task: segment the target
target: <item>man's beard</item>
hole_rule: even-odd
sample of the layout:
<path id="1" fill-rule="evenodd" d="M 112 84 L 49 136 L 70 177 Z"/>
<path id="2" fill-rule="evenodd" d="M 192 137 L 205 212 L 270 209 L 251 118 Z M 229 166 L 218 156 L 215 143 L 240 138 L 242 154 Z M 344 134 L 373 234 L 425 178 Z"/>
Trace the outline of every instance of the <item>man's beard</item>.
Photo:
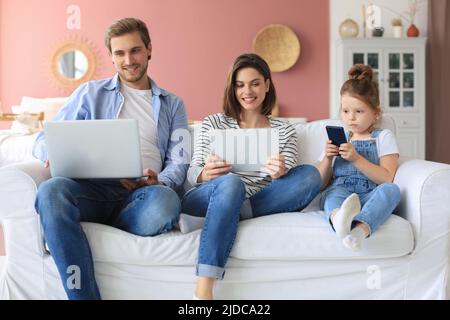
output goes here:
<path id="1" fill-rule="evenodd" d="M 131 83 L 133 82 L 137 82 L 142 79 L 142 77 L 146 76 L 146 73 L 148 64 L 147 64 L 141 68 L 138 69 L 138 74 L 134 76 L 131 76 L 127 74 L 127 71 L 121 70 L 120 69 L 119 73 L 122 79 L 126 81 Z"/>

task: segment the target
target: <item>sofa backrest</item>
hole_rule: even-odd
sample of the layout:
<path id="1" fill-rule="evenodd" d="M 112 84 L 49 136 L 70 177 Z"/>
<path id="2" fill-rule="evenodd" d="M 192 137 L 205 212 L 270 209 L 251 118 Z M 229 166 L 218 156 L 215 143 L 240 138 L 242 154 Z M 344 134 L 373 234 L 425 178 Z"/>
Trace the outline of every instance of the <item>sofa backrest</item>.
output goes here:
<path id="1" fill-rule="evenodd" d="M 327 136 L 325 128 L 326 125 L 342 125 L 341 120 L 329 119 L 319 120 L 306 123 L 298 123 L 294 125 L 298 136 L 299 154 L 298 164 L 316 164 L 324 148 L 325 142 L 327 140 Z M 380 128 L 385 129 L 390 129 L 396 135 L 396 127 L 393 118 L 387 115 L 383 115 L 380 124 Z M 200 123 L 188 126 L 192 137 L 191 142 L 192 152 L 194 151 L 195 139 L 197 138 L 201 125 Z"/>

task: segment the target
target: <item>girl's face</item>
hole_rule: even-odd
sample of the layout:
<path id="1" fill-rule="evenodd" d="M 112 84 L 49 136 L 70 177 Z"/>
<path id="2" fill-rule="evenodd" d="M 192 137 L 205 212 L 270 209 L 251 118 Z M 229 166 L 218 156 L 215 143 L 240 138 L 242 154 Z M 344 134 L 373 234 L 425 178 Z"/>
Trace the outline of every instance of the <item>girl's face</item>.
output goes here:
<path id="1" fill-rule="evenodd" d="M 379 115 L 379 111 L 374 109 L 362 101 L 356 98 L 346 94 L 341 97 L 341 118 L 346 128 L 354 133 L 360 134 L 364 134 L 368 133 L 370 128 L 375 124 Z"/>
<path id="2" fill-rule="evenodd" d="M 265 82 L 263 75 L 253 68 L 247 67 L 249 68 L 243 68 L 238 71 L 236 75 L 235 90 L 236 99 L 237 99 L 242 107 L 243 108 L 248 111 L 253 111 L 257 110 L 261 111 L 262 104 L 269 89 L 270 80 L 268 78 Z"/>

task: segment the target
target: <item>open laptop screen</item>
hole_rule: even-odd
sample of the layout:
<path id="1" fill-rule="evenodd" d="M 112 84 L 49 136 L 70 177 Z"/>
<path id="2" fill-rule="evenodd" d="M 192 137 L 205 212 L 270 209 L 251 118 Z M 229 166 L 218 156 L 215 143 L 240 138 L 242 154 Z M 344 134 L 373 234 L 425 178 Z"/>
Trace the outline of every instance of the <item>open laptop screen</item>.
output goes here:
<path id="1" fill-rule="evenodd" d="M 122 119 L 118 120 L 86 120 L 51 122 L 44 123 L 44 132 L 52 176 L 58 176 L 72 178 L 134 178 L 141 177 L 143 173 L 141 157 L 138 123 L 136 119 Z"/>

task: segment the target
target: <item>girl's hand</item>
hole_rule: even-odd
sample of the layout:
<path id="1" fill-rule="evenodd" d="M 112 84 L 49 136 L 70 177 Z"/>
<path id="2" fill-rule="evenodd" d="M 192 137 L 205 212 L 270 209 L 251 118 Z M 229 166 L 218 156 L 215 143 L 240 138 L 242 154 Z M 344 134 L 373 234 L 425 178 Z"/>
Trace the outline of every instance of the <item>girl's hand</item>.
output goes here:
<path id="1" fill-rule="evenodd" d="M 207 158 L 203 169 L 198 179 L 200 183 L 212 180 L 223 175 L 228 174 L 231 170 L 232 166 L 222 159 L 216 155 L 210 154 Z"/>
<path id="2" fill-rule="evenodd" d="M 351 143 L 343 143 L 345 144 L 341 144 L 339 148 L 339 153 L 343 159 L 347 160 L 351 162 L 354 162 L 359 159 L 360 155 L 359 154 Z"/>
<path id="3" fill-rule="evenodd" d="M 279 154 L 272 156 L 267 162 L 265 166 L 266 169 L 272 179 L 277 179 L 283 176 L 286 172 L 285 159 L 283 155 Z"/>
<path id="4" fill-rule="evenodd" d="M 325 157 L 326 157 L 330 160 L 332 160 L 334 156 L 338 156 L 339 154 L 339 147 L 333 144 L 331 140 L 329 140 L 326 142 L 325 151 Z"/>

